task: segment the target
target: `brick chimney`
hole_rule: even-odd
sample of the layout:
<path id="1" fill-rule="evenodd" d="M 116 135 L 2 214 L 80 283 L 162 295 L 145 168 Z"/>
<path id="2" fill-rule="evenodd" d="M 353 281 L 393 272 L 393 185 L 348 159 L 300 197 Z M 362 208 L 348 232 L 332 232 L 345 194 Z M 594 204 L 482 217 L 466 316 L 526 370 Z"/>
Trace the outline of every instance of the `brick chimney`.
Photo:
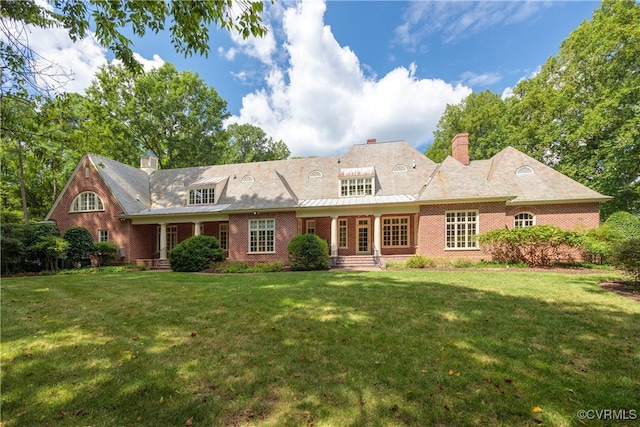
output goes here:
<path id="1" fill-rule="evenodd" d="M 367 139 L 367 144 L 376 144 L 377 141 L 376 138 L 371 138 Z"/>
<path id="2" fill-rule="evenodd" d="M 468 133 L 462 133 L 455 136 L 452 141 L 452 157 L 457 160 L 464 165 L 469 165 L 470 161 L 468 146 L 469 142 L 469 137 Z"/>

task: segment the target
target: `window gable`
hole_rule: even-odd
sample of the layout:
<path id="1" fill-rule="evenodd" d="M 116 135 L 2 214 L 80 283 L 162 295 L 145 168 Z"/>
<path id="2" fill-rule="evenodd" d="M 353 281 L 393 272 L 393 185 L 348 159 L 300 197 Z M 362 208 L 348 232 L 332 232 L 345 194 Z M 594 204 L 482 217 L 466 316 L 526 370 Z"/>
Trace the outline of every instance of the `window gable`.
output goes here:
<path id="1" fill-rule="evenodd" d="M 74 200 L 71 208 L 71 212 L 81 212 L 104 211 L 104 205 L 100 197 L 95 193 L 91 191 L 85 191 L 87 192 L 80 193 Z"/>

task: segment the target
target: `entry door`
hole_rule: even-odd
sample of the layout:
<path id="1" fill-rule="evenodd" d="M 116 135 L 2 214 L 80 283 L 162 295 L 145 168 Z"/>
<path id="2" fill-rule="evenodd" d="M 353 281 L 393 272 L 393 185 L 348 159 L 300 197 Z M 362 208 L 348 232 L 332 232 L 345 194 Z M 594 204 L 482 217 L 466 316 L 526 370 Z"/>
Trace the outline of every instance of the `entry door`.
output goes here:
<path id="1" fill-rule="evenodd" d="M 357 247 L 357 253 L 362 255 L 366 254 L 370 254 L 369 235 L 369 229 L 370 231 L 369 223 L 369 219 L 357 219 L 357 234 L 358 238 Z"/>

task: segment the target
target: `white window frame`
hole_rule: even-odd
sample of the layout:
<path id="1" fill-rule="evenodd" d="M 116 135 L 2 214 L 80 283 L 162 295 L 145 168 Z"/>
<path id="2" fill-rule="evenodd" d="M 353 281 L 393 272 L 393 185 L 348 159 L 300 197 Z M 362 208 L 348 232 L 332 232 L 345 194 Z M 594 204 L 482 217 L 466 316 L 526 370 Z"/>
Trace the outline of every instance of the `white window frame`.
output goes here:
<path id="1" fill-rule="evenodd" d="M 306 223 L 306 234 L 316 234 L 316 221 L 314 220 L 307 220 Z"/>
<path id="2" fill-rule="evenodd" d="M 528 227 L 536 225 L 536 217 L 533 213 L 529 212 L 520 212 L 514 216 L 514 228 L 521 228 Z"/>
<path id="3" fill-rule="evenodd" d="M 339 244 L 339 248 L 348 248 L 348 222 L 347 218 L 342 220 L 338 220 L 338 229 L 339 233 L 338 236 Z M 343 244 L 344 241 L 344 246 Z"/>
<path id="4" fill-rule="evenodd" d="M 256 219 L 248 221 L 248 253 L 252 254 L 269 253 L 275 253 L 275 218 L 266 218 L 264 219 Z"/>
<path id="5" fill-rule="evenodd" d="M 340 197 L 345 197 L 364 196 L 373 195 L 374 191 L 374 177 L 366 177 L 364 178 L 349 178 L 340 180 L 340 187 L 339 191 Z"/>
<path id="6" fill-rule="evenodd" d="M 445 250 L 479 250 L 479 245 L 477 237 L 480 229 L 479 210 L 455 210 L 455 211 L 445 211 Z M 469 215 L 473 215 L 473 221 L 469 221 Z"/>
<path id="7" fill-rule="evenodd" d="M 105 242 L 109 240 L 109 230 L 107 229 L 99 229 L 98 232 L 98 242 Z"/>
<path id="8" fill-rule="evenodd" d="M 188 205 L 194 205 L 215 204 L 215 187 L 202 187 L 200 188 L 193 188 L 189 190 L 189 196 Z"/>
<path id="9" fill-rule="evenodd" d="M 228 251 L 228 242 L 229 244 L 228 238 L 229 234 L 228 231 L 229 227 L 228 223 L 222 223 L 224 224 L 219 224 L 219 233 L 218 239 L 223 250 Z"/>
<path id="10" fill-rule="evenodd" d="M 90 191 L 86 191 L 79 194 L 73 201 L 71 208 L 71 212 L 89 212 L 104 211 L 104 204 L 102 200 L 95 192 Z"/>
<path id="11" fill-rule="evenodd" d="M 382 218 L 382 248 L 391 248 L 408 247 L 410 244 L 410 220 L 409 216 L 391 216 Z M 394 228 L 397 233 L 397 237 L 395 240 L 399 243 L 394 245 Z M 406 243 L 401 243 L 404 239 Z M 404 233 L 401 231 L 405 229 Z"/>

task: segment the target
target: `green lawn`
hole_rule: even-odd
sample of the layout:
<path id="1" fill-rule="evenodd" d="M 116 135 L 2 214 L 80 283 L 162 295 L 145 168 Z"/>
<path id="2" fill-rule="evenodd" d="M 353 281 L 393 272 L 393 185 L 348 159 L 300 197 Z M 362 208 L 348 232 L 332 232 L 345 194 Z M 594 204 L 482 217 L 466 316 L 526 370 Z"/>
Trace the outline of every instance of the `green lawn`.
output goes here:
<path id="1" fill-rule="evenodd" d="M 328 272 L 227 275 L 206 275 L 152 272 L 15 278 L 2 280 L 2 385 L 1 426 L 224 426 L 247 425 L 274 426 L 373 426 L 410 425 L 431 426 L 638 425 L 639 420 L 578 420 L 578 410 L 626 410 L 627 418 L 640 413 L 640 303 L 600 289 L 597 283 L 616 274 L 566 274 L 498 271 L 386 271 L 361 273 Z"/>

